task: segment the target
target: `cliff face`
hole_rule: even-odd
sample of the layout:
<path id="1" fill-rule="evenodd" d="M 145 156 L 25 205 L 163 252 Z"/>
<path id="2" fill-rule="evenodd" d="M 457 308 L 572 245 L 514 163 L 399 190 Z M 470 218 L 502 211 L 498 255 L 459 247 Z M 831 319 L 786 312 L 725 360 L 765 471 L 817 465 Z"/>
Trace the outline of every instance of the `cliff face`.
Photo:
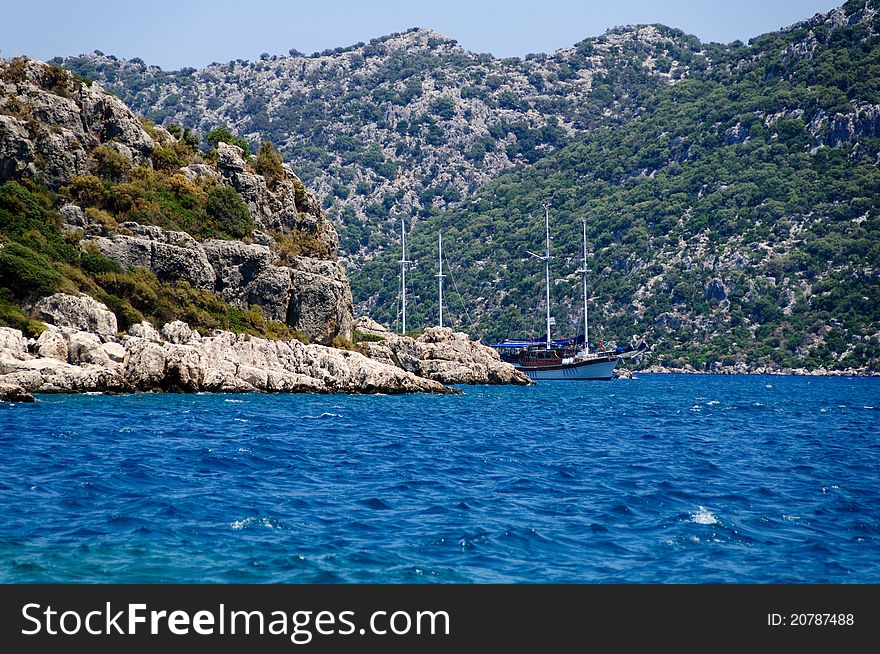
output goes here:
<path id="1" fill-rule="evenodd" d="M 351 336 L 352 298 L 346 273 L 337 259 L 338 235 L 324 216 L 319 202 L 285 163 L 272 177 L 257 172 L 238 147 L 219 142 L 213 161 L 205 161 L 197 152 L 189 152 L 166 129 L 143 122 L 120 101 L 97 84 L 84 83 L 63 69 L 18 58 L 4 64 L 0 70 L 0 181 L 32 179 L 58 192 L 57 209 L 61 231 L 77 241 L 77 247 L 84 252 L 97 251 L 124 268 L 143 268 L 152 272 L 160 283 L 186 282 L 192 288 L 214 293 L 229 305 L 244 310 L 258 306 L 266 320 L 279 322 L 321 344 Z M 168 205 L 184 220 L 194 215 L 193 203 L 223 187 L 232 188 L 246 209 L 252 229 L 246 241 L 204 237 L 196 220 L 193 230 L 197 236 L 148 222 L 167 222 L 166 214 L 154 215 Z M 152 172 L 158 166 L 164 169 L 159 183 Z M 291 253 L 289 243 L 298 245 Z"/>

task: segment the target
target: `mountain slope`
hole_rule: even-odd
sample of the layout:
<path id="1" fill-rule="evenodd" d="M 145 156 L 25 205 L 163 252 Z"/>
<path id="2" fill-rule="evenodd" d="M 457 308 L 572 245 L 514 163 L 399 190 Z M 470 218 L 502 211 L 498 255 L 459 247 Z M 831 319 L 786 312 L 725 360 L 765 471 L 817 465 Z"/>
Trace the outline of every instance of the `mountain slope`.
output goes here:
<path id="1" fill-rule="evenodd" d="M 479 317 L 478 331 L 490 338 L 542 333 L 543 270 L 525 251 L 540 251 L 543 233 L 542 201 L 551 202 L 555 284 L 551 295 L 560 332 L 575 335 L 583 318 L 578 269 L 582 220 L 587 220 L 595 338 L 641 336 L 656 344 L 654 362 L 699 366 L 742 363 L 780 367 L 878 367 L 880 360 L 880 293 L 876 282 L 880 258 L 880 92 L 880 26 L 876 2 L 852 2 L 830 14 L 716 53 L 710 71 L 658 91 L 646 112 L 623 125 L 592 130 L 587 136 L 525 169 L 504 176 L 486 186 L 467 207 L 417 225 L 408 241 L 417 264 L 412 272 L 411 325 L 435 320 L 434 264 L 436 231 L 443 227 L 445 248 L 471 313 Z M 395 289 L 386 287 L 397 271 L 395 257 L 385 256 L 358 270 L 358 292 L 384 311 L 375 313 L 379 319 L 394 320 Z M 452 312 L 462 314 L 453 296 Z"/>
<path id="2" fill-rule="evenodd" d="M 568 142 L 571 136 L 600 124 L 621 123 L 644 110 L 644 100 L 652 91 L 707 65 L 704 51 L 697 39 L 659 25 L 615 30 L 552 54 L 500 60 L 488 55 L 465 52 L 456 42 L 430 30 L 418 29 L 315 55 L 266 56 L 260 61 L 232 61 L 198 70 L 164 71 L 136 59 L 127 61 L 100 54 L 56 60 L 59 64 L 103 83 L 133 108 L 159 123 L 168 120 L 205 131 L 219 125 L 229 125 L 254 145 L 264 138 L 275 142 L 308 184 L 328 199 L 326 213 L 339 229 L 344 253 L 356 265 L 380 252 L 392 241 L 397 215 L 429 216 L 432 211 L 460 206 L 480 187 L 506 170 L 534 162 Z"/>

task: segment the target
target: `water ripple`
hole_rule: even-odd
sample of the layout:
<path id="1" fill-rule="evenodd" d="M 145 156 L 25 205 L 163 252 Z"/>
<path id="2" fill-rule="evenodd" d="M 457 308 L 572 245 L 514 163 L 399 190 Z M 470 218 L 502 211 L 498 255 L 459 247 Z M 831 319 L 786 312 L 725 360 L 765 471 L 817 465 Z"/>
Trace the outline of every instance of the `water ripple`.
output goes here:
<path id="1" fill-rule="evenodd" d="M 472 387 L 457 397 L 222 395 L 43 396 L 33 406 L 0 404 L 0 582 L 389 582 L 418 583 L 483 582 L 880 582 L 880 431 L 876 418 L 880 400 L 880 380 L 642 375 L 638 381 L 603 384 L 544 384 L 528 388 Z"/>

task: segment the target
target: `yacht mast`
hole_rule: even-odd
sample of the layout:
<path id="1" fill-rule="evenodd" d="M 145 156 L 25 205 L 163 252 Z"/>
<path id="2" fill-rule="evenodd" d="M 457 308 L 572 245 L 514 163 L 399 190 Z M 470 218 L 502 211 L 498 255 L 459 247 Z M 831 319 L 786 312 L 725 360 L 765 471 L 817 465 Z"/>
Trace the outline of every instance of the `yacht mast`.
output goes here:
<path id="1" fill-rule="evenodd" d="M 543 206 L 545 213 L 545 250 L 543 256 L 527 250 L 529 255 L 541 260 L 545 262 L 545 290 L 546 312 L 546 349 L 551 349 L 551 325 L 550 302 L 549 267 L 550 254 L 549 227 L 549 205 L 545 204 Z"/>
<path id="2" fill-rule="evenodd" d="M 443 280 L 445 276 L 443 273 L 442 236 L 442 231 L 438 235 L 438 263 L 439 271 L 436 276 L 438 279 L 439 305 L 439 327 L 443 328 Z"/>
<path id="3" fill-rule="evenodd" d="M 584 345 L 586 354 L 589 354 L 589 347 L 588 312 L 587 278 L 587 253 L 586 230 L 586 219 L 583 222 L 583 267 L 582 271 L 583 283 L 584 309 L 584 321 L 585 333 L 584 338 L 585 340 Z"/>
<path id="4" fill-rule="evenodd" d="M 406 265 L 411 262 L 406 259 L 405 219 L 401 218 L 401 234 L 402 256 L 399 262 L 401 269 L 401 298 L 402 326 L 401 334 L 405 334 L 407 330 L 406 321 Z"/>
<path id="5" fill-rule="evenodd" d="M 551 344 L 551 325 L 550 302 L 549 267 L 550 253 L 549 248 L 550 244 L 549 239 L 549 205 L 543 205 L 545 212 L 545 236 L 546 234 L 544 259 L 545 265 L 546 306 L 546 347 L 549 351 Z"/>

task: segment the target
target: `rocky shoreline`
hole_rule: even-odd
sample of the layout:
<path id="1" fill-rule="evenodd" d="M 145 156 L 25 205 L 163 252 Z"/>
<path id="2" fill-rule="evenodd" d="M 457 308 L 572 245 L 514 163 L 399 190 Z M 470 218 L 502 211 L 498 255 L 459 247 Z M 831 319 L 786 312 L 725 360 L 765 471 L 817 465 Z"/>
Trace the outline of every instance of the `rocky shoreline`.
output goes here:
<path id="1" fill-rule="evenodd" d="M 38 302 L 32 310 L 47 327 L 37 339 L 28 339 L 18 330 L 0 327 L 0 400 L 26 402 L 33 393 L 124 392 L 251 392 L 304 393 L 461 393 L 448 384 L 529 384 L 529 379 L 499 359 L 494 351 L 448 329 L 430 329 L 418 339 L 394 335 L 364 318 L 360 324 L 382 334 L 364 353 L 297 341 L 272 340 L 219 330 L 203 336 L 180 320 L 167 323 L 159 331 L 146 321 L 132 326 L 126 334 L 118 335 L 116 317 L 106 306 L 86 295 L 55 294 Z"/>
<path id="2" fill-rule="evenodd" d="M 818 376 L 841 377 L 880 377 L 880 371 L 847 368 L 842 370 L 838 370 L 822 368 L 811 369 L 801 368 L 788 368 L 750 367 L 741 364 L 734 366 L 719 366 L 709 370 L 699 370 L 687 365 L 681 368 L 653 365 L 643 369 L 632 371 L 636 374 L 685 374 L 692 375 L 696 374 L 707 375 L 763 375 L 786 376 Z"/>

